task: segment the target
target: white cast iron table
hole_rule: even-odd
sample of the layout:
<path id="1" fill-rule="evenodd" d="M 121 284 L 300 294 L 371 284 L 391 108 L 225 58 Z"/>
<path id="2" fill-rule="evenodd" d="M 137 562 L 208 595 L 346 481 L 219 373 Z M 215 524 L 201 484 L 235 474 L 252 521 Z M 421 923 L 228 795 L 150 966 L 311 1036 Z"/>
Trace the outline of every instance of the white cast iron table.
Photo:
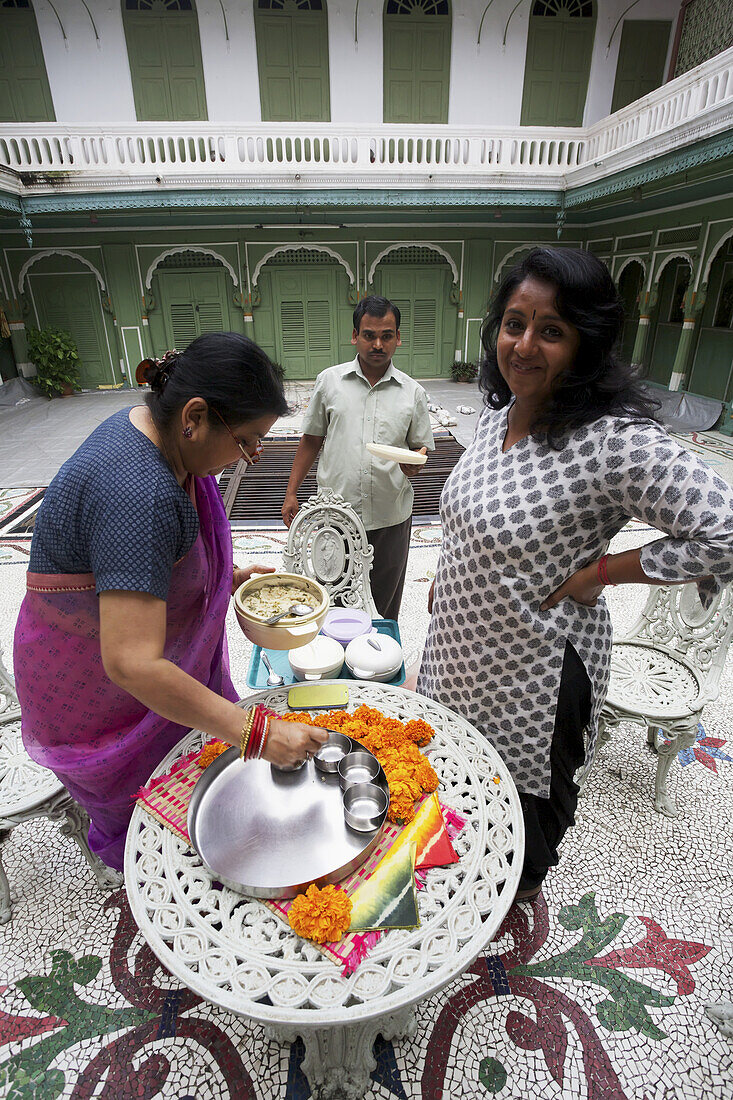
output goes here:
<path id="1" fill-rule="evenodd" d="M 285 1043 L 302 1036 L 306 1050 L 303 1067 L 316 1097 L 364 1098 L 375 1063 L 371 1049 L 378 1033 L 388 1040 L 415 1033 L 414 1006 L 458 977 L 490 942 L 513 901 L 520 876 L 524 849 L 524 830 L 518 794 L 503 759 L 470 724 L 441 705 L 400 687 L 349 681 L 349 711 L 364 703 L 398 719 L 424 718 L 436 731 L 427 751 L 440 779 L 439 797 L 444 804 L 466 817 L 466 825 L 454 842 L 460 863 L 428 870 L 425 888 L 418 891 L 420 927 L 387 932 L 349 977 L 260 903 L 225 888 L 215 888 L 195 851 L 138 806 L 134 811 L 125 851 L 125 882 L 131 908 L 140 930 L 164 966 L 183 983 L 209 1002 L 263 1023 L 271 1037 Z M 202 744 L 202 733 L 192 730 L 162 762 L 154 774 L 164 774 L 178 757 Z M 287 709 L 287 686 L 247 697 L 246 706 L 258 701 L 283 714 Z"/>

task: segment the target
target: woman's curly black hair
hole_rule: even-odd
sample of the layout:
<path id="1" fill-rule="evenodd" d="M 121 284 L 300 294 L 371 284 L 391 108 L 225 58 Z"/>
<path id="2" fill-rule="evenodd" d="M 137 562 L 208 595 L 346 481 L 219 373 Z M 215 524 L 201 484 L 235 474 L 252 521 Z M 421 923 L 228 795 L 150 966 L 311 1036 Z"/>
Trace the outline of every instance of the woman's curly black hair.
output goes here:
<path id="1" fill-rule="evenodd" d="M 282 381 L 269 358 L 259 346 L 241 334 L 229 332 L 205 334 L 197 338 L 182 352 L 168 351 L 161 360 L 144 360 L 137 369 L 136 376 L 139 383 L 148 382 L 152 391 L 145 398 L 156 426 L 166 429 L 178 411 L 193 397 L 201 397 L 206 401 L 210 412 L 207 420 L 218 431 L 222 424 L 211 411 L 218 412 L 228 424 L 244 423 L 265 415 L 284 416 L 289 412 Z"/>
<path id="2" fill-rule="evenodd" d="M 560 316 L 576 328 L 580 336 L 579 348 L 570 367 L 558 377 L 548 402 L 533 427 L 532 436 L 546 440 L 549 446 L 559 449 L 570 432 L 607 414 L 656 419 L 659 406 L 643 387 L 637 372 L 618 358 L 617 345 L 621 333 L 624 316 L 622 303 L 606 265 L 590 252 L 566 248 L 536 247 L 506 275 L 491 302 L 481 333 L 485 356 L 480 366 L 479 385 L 487 405 L 495 409 L 506 407 L 513 395 L 498 366 L 496 344 L 503 316 L 509 299 L 518 286 L 529 277 L 551 284 L 556 289 L 555 306 Z"/>

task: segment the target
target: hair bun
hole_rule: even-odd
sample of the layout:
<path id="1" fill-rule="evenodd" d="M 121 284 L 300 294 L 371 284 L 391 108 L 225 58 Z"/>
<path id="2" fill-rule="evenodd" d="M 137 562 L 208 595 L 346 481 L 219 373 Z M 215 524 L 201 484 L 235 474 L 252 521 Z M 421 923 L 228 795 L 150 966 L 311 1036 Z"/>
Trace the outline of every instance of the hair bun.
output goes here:
<path id="1" fill-rule="evenodd" d="M 179 359 L 179 354 L 175 349 L 167 351 L 161 359 L 148 358 L 142 361 L 136 369 L 136 381 L 138 385 L 149 384 L 151 389 L 156 392 L 161 392 L 164 388 Z"/>

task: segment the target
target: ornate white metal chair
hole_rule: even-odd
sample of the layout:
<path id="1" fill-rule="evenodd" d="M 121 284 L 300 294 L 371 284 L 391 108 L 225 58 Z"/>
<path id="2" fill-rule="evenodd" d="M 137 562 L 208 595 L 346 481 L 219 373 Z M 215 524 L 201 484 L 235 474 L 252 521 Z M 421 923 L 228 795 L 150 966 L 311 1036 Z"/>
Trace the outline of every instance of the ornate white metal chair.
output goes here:
<path id="1" fill-rule="evenodd" d="M 677 817 L 679 812 L 666 790 L 667 777 L 672 763 L 678 752 L 694 743 L 704 706 L 718 696 L 720 679 L 733 631 L 733 588 L 726 586 L 705 610 L 700 601 L 695 583 L 675 586 L 653 586 L 641 616 L 628 634 L 613 644 L 609 692 L 601 714 L 598 746 L 610 739 L 610 730 L 625 721 L 646 727 L 648 744 L 657 755 L 654 804 L 656 810 L 669 817 Z"/>
<path id="2" fill-rule="evenodd" d="M 329 489 L 323 489 L 301 506 L 290 527 L 283 562 L 286 570 L 308 576 L 317 580 L 328 590 L 333 603 L 365 610 L 373 619 L 378 615 L 369 584 L 373 550 L 368 542 L 362 521 L 353 508 L 342 496 Z"/>
<path id="3" fill-rule="evenodd" d="M 101 889 L 113 889 L 122 884 L 122 875 L 109 868 L 89 849 L 87 838 L 89 821 L 85 812 L 71 797 L 54 773 L 33 761 L 26 753 L 21 740 L 21 713 L 12 678 L 5 668 L 0 654 L 0 841 L 16 826 L 38 817 L 47 817 L 51 820 L 60 822 L 61 832 L 75 839 L 92 870 Z M 2 854 L 0 849 L 0 926 L 12 919 L 9 883 L 2 864 Z"/>

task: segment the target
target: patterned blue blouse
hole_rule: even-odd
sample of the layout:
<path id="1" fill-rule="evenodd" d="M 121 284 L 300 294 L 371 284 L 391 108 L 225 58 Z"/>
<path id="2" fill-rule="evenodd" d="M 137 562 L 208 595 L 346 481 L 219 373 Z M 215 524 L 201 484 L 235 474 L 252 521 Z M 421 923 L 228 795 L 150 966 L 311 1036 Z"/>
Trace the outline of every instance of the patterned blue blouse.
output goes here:
<path id="1" fill-rule="evenodd" d="M 49 574 L 94 573 L 97 593 L 113 589 L 145 592 L 166 600 L 173 565 L 190 550 L 198 534 L 198 517 L 188 494 L 182 489 L 158 448 L 130 422 L 128 409 L 123 409 L 99 425 L 64 465 L 48 487 L 36 520 L 31 548 L 29 571 Z"/>

